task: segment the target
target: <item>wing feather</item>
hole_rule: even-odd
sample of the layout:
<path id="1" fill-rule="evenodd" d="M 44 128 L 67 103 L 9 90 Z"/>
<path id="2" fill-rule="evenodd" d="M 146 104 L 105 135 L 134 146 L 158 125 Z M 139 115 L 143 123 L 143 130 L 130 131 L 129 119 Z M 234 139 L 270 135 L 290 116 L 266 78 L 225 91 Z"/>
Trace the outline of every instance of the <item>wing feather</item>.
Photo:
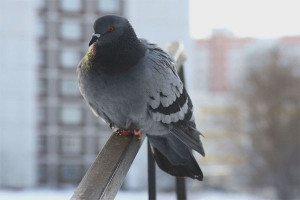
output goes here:
<path id="1" fill-rule="evenodd" d="M 180 121 L 181 120 L 190 120 L 192 117 L 192 104 L 190 99 L 177 73 L 173 59 L 165 52 L 156 45 L 148 42 L 142 39 L 142 41 L 148 49 L 149 53 L 149 57 L 151 61 L 149 66 L 152 74 L 152 81 L 151 83 L 154 89 L 149 91 L 148 108 L 150 114 L 155 121 L 160 121 L 163 123 L 168 124 Z"/>

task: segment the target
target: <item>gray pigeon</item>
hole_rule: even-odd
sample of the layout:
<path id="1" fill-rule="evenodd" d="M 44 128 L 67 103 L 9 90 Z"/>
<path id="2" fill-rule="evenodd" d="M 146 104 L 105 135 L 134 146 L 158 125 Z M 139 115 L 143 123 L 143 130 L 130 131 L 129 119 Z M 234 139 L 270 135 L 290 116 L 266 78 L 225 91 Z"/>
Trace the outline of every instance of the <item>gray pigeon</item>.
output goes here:
<path id="1" fill-rule="evenodd" d="M 193 115 L 193 106 L 190 98 L 177 74 L 173 61 L 168 54 L 156 45 L 148 42 L 142 39 L 138 39 L 133 29 L 128 20 L 122 17 L 113 15 L 106 15 L 96 20 L 94 24 L 94 33 L 89 44 L 89 50 L 78 65 L 79 88 L 82 95 L 95 115 L 101 118 L 113 128 L 118 129 L 118 133 L 122 135 L 135 134 L 140 138 L 141 134 L 145 134 L 150 142 L 153 155 L 159 167 L 166 172 L 174 176 L 183 177 L 189 177 L 200 180 L 203 180 L 203 174 L 192 153 L 192 148 L 204 156 L 204 150 L 199 137 L 201 134 L 196 128 Z"/>

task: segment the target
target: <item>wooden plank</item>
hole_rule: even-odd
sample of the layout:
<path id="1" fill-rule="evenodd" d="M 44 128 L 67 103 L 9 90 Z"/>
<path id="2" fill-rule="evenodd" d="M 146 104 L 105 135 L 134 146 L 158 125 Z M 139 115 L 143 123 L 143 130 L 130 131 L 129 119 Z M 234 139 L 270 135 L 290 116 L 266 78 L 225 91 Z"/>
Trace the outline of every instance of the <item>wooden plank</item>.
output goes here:
<path id="1" fill-rule="evenodd" d="M 128 171 L 139 149 L 142 144 L 145 137 L 144 135 L 139 141 L 136 137 L 130 136 L 117 136 L 116 133 L 112 133 L 111 137 L 109 139 L 106 144 L 98 155 L 96 159 L 85 175 L 70 200 L 104 200 L 114 199 L 123 182 Z"/>

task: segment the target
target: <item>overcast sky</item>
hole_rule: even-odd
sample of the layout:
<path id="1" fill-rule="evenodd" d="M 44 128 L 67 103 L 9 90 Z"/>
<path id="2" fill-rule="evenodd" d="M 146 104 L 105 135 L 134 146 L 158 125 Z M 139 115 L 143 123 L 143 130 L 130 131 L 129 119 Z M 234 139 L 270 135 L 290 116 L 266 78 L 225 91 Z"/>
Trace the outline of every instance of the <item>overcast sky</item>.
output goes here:
<path id="1" fill-rule="evenodd" d="M 289 35 L 300 35 L 300 0 L 190 0 L 191 37 L 196 38 L 205 38 L 210 36 L 213 29 L 226 29 L 231 31 L 235 36 L 242 37 L 272 38 Z"/>

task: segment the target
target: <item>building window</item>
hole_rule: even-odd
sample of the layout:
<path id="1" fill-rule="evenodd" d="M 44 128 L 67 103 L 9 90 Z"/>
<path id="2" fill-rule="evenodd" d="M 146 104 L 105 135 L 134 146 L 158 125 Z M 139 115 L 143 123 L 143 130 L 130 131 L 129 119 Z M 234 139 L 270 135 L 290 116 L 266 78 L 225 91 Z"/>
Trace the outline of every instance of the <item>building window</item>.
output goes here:
<path id="1" fill-rule="evenodd" d="M 77 40 L 81 38 L 81 26 L 80 22 L 70 21 L 66 22 L 63 22 L 61 26 L 61 35 L 63 39 L 66 39 Z"/>
<path id="2" fill-rule="evenodd" d="M 77 135 L 64 135 L 66 136 L 62 136 L 61 140 L 61 144 L 62 152 L 65 153 L 81 153 L 82 149 L 82 146 L 81 137 Z"/>
<path id="3" fill-rule="evenodd" d="M 46 124 L 47 119 L 47 115 L 45 114 L 47 114 L 46 109 L 45 107 L 40 107 L 39 106 L 37 115 L 38 121 L 39 123 L 43 125 Z"/>
<path id="4" fill-rule="evenodd" d="M 38 179 L 40 183 L 42 183 L 46 182 L 47 178 L 47 166 L 43 164 L 42 164 L 38 166 Z"/>
<path id="5" fill-rule="evenodd" d="M 115 13 L 119 11 L 120 5 L 120 0 L 99 0 L 98 4 L 99 8 L 100 11 L 106 13 Z"/>
<path id="6" fill-rule="evenodd" d="M 80 153 L 82 149 L 81 140 L 80 136 L 76 135 L 66 135 L 68 136 L 63 136 L 61 140 L 61 145 L 63 154 L 64 153 Z"/>
<path id="7" fill-rule="evenodd" d="M 38 20 L 37 24 L 37 28 L 35 29 L 36 33 L 36 36 L 39 38 L 45 37 L 46 35 L 46 25 L 44 20 Z"/>
<path id="8" fill-rule="evenodd" d="M 82 171 L 83 173 L 82 167 L 78 166 L 66 165 L 62 165 L 60 168 L 60 178 L 62 182 L 76 182 L 80 181 L 80 180 L 82 176 Z"/>
<path id="9" fill-rule="evenodd" d="M 78 64 L 80 60 L 80 56 L 81 56 L 79 52 L 78 51 L 70 50 L 64 50 L 61 54 L 61 64 L 63 67 L 70 68 L 76 68 L 76 67 Z"/>
<path id="10" fill-rule="evenodd" d="M 39 78 L 38 81 L 38 86 L 37 84 L 38 90 L 38 94 L 41 95 L 45 95 L 47 90 L 47 80 L 44 78 Z"/>
<path id="11" fill-rule="evenodd" d="M 61 81 L 61 88 L 60 86 L 61 94 L 64 95 L 79 95 L 78 83 L 77 79 L 64 79 L 62 80 Z"/>
<path id="12" fill-rule="evenodd" d="M 46 6 L 46 0 L 38 0 L 34 1 L 34 2 L 37 9 L 44 9 Z"/>
<path id="13" fill-rule="evenodd" d="M 39 153 L 46 153 L 47 149 L 47 139 L 45 135 L 42 135 L 38 137 L 38 149 Z"/>
<path id="14" fill-rule="evenodd" d="M 38 64 L 37 62 L 38 67 L 41 67 L 46 66 L 46 61 L 47 63 L 46 58 L 46 51 L 41 49 L 38 51 L 37 52 L 37 58 Z"/>
<path id="15" fill-rule="evenodd" d="M 79 124 L 81 121 L 82 116 L 81 115 L 81 109 L 78 107 L 63 107 L 61 111 L 61 119 L 64 124 Z"/>
<path id="16" fill-rule="evenodd" d="M 65 11 L 79 11 L 81 8 L 82 7 L 81 0 L 61 0 L 60 2 L 61 8 Z"/>

